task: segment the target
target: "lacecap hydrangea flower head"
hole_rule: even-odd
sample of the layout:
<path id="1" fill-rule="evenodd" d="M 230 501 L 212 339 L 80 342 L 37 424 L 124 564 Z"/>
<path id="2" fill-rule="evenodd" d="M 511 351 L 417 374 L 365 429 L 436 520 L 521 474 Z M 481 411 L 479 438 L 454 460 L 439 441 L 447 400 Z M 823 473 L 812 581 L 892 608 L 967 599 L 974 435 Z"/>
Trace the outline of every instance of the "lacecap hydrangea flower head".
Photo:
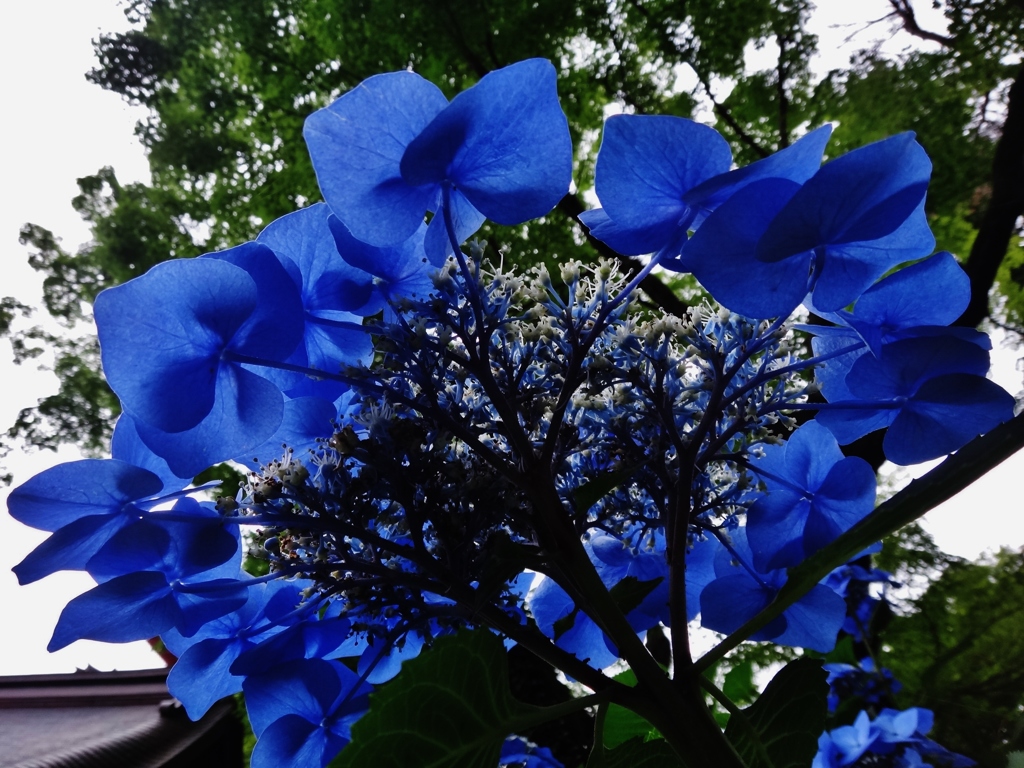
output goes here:
<path id="1" fill-rule="evenodd" d="M 1014 399 L 987 379 L 988 339 L 977 332 L 949 328 L 969 299 L 966 278 L 949 254 L 935 254 L 923 207 L 931 163 L 911 133 L 886 139 L 825 163 L 828 126 L 760 162 L 734 170 L 727 142 L 711 128 L 678 117 L 620 115 L 607 120 L 595 171 L 601 207 L 580 217 L 592 234 L 623 255 L 651 255 L 640 274 L 624 276 L 614 262 L 567 263 L 556 277 L 539 267 L 520 274 L 492 265 L 481 243 L 466 243 L 486 220 L 513 227 L 550 213 L 572 184 L 573 152 L 551 63 L 531 59 L 491 73 L 452 100 L 412 71 L 373 76 L 306 120 L 305 136 L 325 201 L 276 220 L 253 242 L 195 259 L 168 262 L 97 297 L 95 308 L 105 374 L 123 404 L 110 459 L 72 462 L 40 474 L 11 493 L 11 515 L 52 535 L 15 569 L 23 584 L 63 568 L 86 570 L 99 584 L 67 605 L 53 636 L 53 650 L 81 638 L 125 641 L 159 636 L 179 658 L 168 682 L 191 716 L 200 717 L 219 698 L 243 690 L 257 740 L 254 766 L 326 765 L 354 739 L 376 689 L 465 629 L 485 630 L 528 649 L 602 697 L 647 717 L 677 751 L 698 743 L 709 765 L 742 765 L 708 715 L 699 688 L 690 686 L 689 622 L 725 633 L 738 632 L 778 598 L 789 572 L 871 514 L 876 496 L 872 468 L 840 447 L 882 428 L 887 458 L 909 464 L 949 453 L 1013 416 Z M 827 652 L 848 617 L 842 590 L 825 579 L 743 637 Z M 712 298 L 678 318 L 645 308 L 638 299 L 641 279 L 657 267 L 693 273 Z M 214 463 L 236 461 L 251 470 L 241 489 L 212 503 L 191 478 Z M 557 765 L 548 751 L 502 733 L 486 760 Z M 641 639 L 650 631 L 668 632 L 675 663 L 670 677 Z M 621 659 L 640 681 L 632 690 L 604 672 Z M 267 561 L 268 573 L 254 578 L 241 568 L 243 553 Z M 789 323 L 801 306 L 822 324 Z"/>

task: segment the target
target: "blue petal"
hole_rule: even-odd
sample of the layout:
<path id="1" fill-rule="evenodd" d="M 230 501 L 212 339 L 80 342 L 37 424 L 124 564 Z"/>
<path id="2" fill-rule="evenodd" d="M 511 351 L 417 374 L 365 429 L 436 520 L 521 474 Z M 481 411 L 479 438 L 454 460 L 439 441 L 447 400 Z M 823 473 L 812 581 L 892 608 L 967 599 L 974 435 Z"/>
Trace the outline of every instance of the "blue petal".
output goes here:
<path id="1" fill-rule="evenodd" d="M 95 301 L 95 313 L 106 377 L 128 412 L 162 431 L 179 432 L 197 426 L 213 408 L 222 365 L 221 356 L 257 307 L 257 293 L 255 281 L 243 270 L 224 261 L 209 259 L 164 261 L 139 278 L 101 293 Z"/>
<path id="2" fill-rule="evenodd" d="M 931 379 L 922 384 L 893 421 L 883 441 L 883 449 L 887 458 L 898 465 L 909 465 L 946 455 L 960 448 L 975 437 L 1012 418 L 1015 404 L 1014 398 L 995 383 L 981 376 L 969 374 L 950 374 Z"/>
<path id="3" fill-rule="evenodd" d="M 422 636 L 418 632 L 411 631 L 405 635 L 402 643 L 390 643 L 372 636 L 359 659 L 357 667 L 358 674 L 365 675 L 366 682 L 373 684 L 382 684 L 392 679 L 399 673 L 404 662 L 419 655 L 424 643 Z"/>
<path id="4" fill-rule="evenodd" d="M 659 250 L 682 230 L 684 234 L 695 214 L 683 197 L 697 185 L 727 171 L 731 163 L 731 151 L 725 139 L 714 129 L 684 118 L 669 116 L 616 115 L 607 120 L 595 170 L 595 188 L 604 210 L 618 228 L 645 231 L 644 245 L 650 246 L 648 251 Z"/>
<path id="5" fill-rule="evenodd" d="M 598 195 L 607 214 L 624 227 L 655 226 L 662 222 L 677 224 L 680 216 L 687 211 L 682 198 L 698 185 L 727 171 L 731 162 L 731 152 L 727 143 L 716 130 L 688 119 L 670 116 L 617 115 L 605 121 L 604 134 L 595 172 Z"/>
<path id="6" fill-rule="evenodd" d="M 418 186 L 406 183 L 401 177 L 400 164 L 407 147 L 449 103 L 438 88 L 418 75 L 408 72 L 396 72 L 371 77 L 327 107 L 312 114 L 306 120 L 304 134 L 321 191 L 332 210 L 359 240 L 379 246 L 397 245 L 410 237 L 422 223 L 425 212 L 432 208 L 437 196 L 437 184 Z"/>
<path id="7" fill-rule="evenodd" d="M 105 542 L 87 563 L 87 571 L 100 583 L 119 576 L 139 571 L 160 571 L 168 574 L 167 570 L 162 568 L 171 546 L 171 536 L 164 526 L 151 520 L 147 516 L 122 527 Z"/>
<path id="8" fill-rule="evenodd" d="M 754 463 L 754 470 L 762 469 L 782 478 L 798 490 L 815 492 L 825 480 L 835 464 L 844 457 L 835 440 L 828 431 L 812 421 L 803 425 L 792 433 L 782 446 L 765 446 L 763 457 Z M 778 484 L 771 478 L 766 478 L 768 488 L 774 488 Z"/>
<path id="9" fill-rule="evenodd" d="M 882 408 L 875 410 L 860 408 L 838 409 L 822 411 L 816 416 L 816 420 L 830 431 L 841 445 L 847 445 L 864 436 L 880 429 L 887 428 L 895 418 L 897 413 L 894 409 Z"/>
<path id="10" fill-rule="evenodd" d="M 828 587 L 818 584 L 785 611 L 786 631 L 774 638 L 774 642 L 788 646 L 806 648 L 824 653 L 831 651 L 835 646 L 838 632 L 842 625 L 846 614 L 846 602 Z"/>
<path id="11" fill-rule="evenodd" d="M 605 210 L 600 208 L 581 213 L 579 219 L 589 230 L 590 234 L 619 253 L 626 255 L 639 255 L 667 249 L 673 235 L 677 230 L 676 226 L 629 228 L 609 218 Z M 686 240 L 684 231 L 682 240 Z"/>
<path id="12" fill-rule="evenodd" d="M 254 732 L 259 738 L 270 724 L 282 717 L 289 715 L 296 715 L 309 721 L 319 723 L 323 718 L 328 708 L 341 692 L 341 682 L 329 663 L 324 660 L 303 660 L 284 663 L 267 670 L 263 674 L 249 676 L 243 685 L 248 715 Z"/>
<path id="13" fill-rule="evenodd" d="M 253 750 L 251 762 L 252 768 L 321 768 L 331 760 L 346 742 L 339 739 L 331 738 L 330 733 L 318 723 L 313 723 L 297 715 L 285 715 L 266 728 L 259 738 Z"/>
<path id="14" fill-rule="evenodd" d="M 700 593 L 701 626 L 727 634 L 733 632 L 768 605 L 774 597 L 775 592 L 761 586 L 745 573 L 736 573 L 731 575 L 720 577 L 713 581 Z M 766 640 L 776 637 L 785 630 L 787 620 L 783 617 L 777 617 L 748 639 L 755 640 Z"/>
<path id="15" fill-rule="evenodd" d="M 111 454 L 114 458 L 151 471 L 163 481 L 164 490 L 179 490 L 191 482 L 193 475 L 186 478 L 179 477 L 172 472 L 165 459 L 155 454 L 142 440 L 138 433 L 135 421 L 129 415 L 122 413 L 115 424 L 111 440 Z"/>
<path id="16" fill-rule="evenodd" d="M 884 345 L 880 357 L 862 354 L 852 366 L 845 380 L 849 392 L 856 400 L 846 409 L 841 399 L 833 402 L 832 407 L 819 413 L 816 420 L 830 430 L 841 444 L 847 444 L 872 431 L 893 424 L 897 418 L 904 417 L 901 426 L 886 439 L 893 456 L 902 460 L 930 453 L 931 459 L 959 448 L 968 439 L 988 430 L 1012 415 L 1012 398 L 995 385 L 981 383 L 989 365 L 988 352 L 969 340 L 951 333 L 907 338 Z M 965 421 L 954 418 L 955 399 L 965 397 Z M 879 402 L 877 411 L 864 405 L 871 402 Z M 928 385 L 931 379 L 947 380 Z M 948 379 L 949 374 L 968 374 Z"/>
<path id="17" fill-rule="evenodd" d="M 746 166 L 711 178 L 688 191 L 684 197 L 685 202 L 704 211 L 711 212 L 741 189 L 753 182 L 768 178 L 786 179 L 802 184 L 811 178 L 820 168 L 825 149 L 832 132 L 832 125 L 825 125 L 805 135 L 788 147 Z"/>
<path id="18" fill-rule="evenodd" d="M 121 513 L 126 504 L 155 495 L 161 491 L 163 485 L 158 477 L 149 471 L 115 459 L 87 459 L 57 465 L 36 475 L 12 491 L 8 499 L 8 511 L 13 518 L 31 527 L 47 531 L 54 531 L 80 518 Z"/>
<path id="19" fill-rule="evenodd" d="M 315 397 L 302 397 L 286 401 L 284 405 L 284 415 L 280 427 L 268 440 L 243 454 L 238 454 L 234 459 L 254 470 L 283 456 L 285 445 L 292 449 L 297 456 L 302 456 L 306 450 L 315 446 L 317 441 L 330 434 L 332 430 L 332 422 L 337 416 L 337 409 L 331 401 Z"/>
<path id="20" fill-rule="evenodd" d="M 811 255 L 802 253 L 775 264 L 759 261 L 754 255 L 757 242 L 774 217 L 798 188 L 794 182 L 778 179 L 769 179 L 756 182 L 739 191 L 707 219 L 685 246 L 679 263 L 664 263 L 669 268 L 690 270 L 719 303 L 731 310 L 748 317 L 763 318 L 788 315 L 803 299 L 807 292 Z"/>
<path id="21" fill-rule="evenodd" d="M 140 437 L 152 451 L 166 460 L 175 475 L 192 477 L 214 464 L 234 458 L 250 451 L 270 438 L 281 425 L 284 415 L 284 396 L 270 381 L 239 367 L 222 366 L 217 379 L 216 398 L 206 417 L 196 426 L 188 430 L 173 433 L 162 431 L 146 423 L 136 422 Z"/>
<path id="22" fill-rule="evenodd" d="M 766 573 L 771 570 L 797 564 L 805 558 L 803 537 L 811 505 L 802 495 L 795 491 L 775 489 L 760 496 L 748 510 L 746 530 L 753 557 L 752 563 L 759 572 Z"/>
<path id="23" fill-rule="evenodd" d="M 529 608 L 541 631 L 549 637 L 554 639 L 557 646 L 572 653 L 578 658 L 589 662 L 591 666 L 598 668 L 607 667 L 618 659 L 617 654 L 611 652 L 604 633 L 587 614 L 578 610 L 567 593 L 550 578 L 545 578 L 531 596 Z"/>
<path id="24" fill-rule="evenodd" d="M 837 462 L 833 467 L 815 495 L 804 538 L 804 550 L 807 557 L 830 543 L 872 511 L 876 497 L 876 476 L 869 464 L 858 457 L 847 457 Z"/>
<path id="25" fill-rule="evenodd" d="M 299 274 L 302 302 L 306 312 L 322 317 L 337 317 L 336 313 L 348 318 L 350 313 L 362 314 L 360 310 L 369 298 L 372 286 L 372 275 L 349 264 L 341 258 L 327 222 L 332 212 L 327 205 L 319 203 L 275 220 L 258 235 L 257 242 L 267 245 L 278 257 L 294 264 Z"/>
<path id="26" fill-rule="evenodd" d="M 263 243 L 251 242 L 223 251 L 202 255 L 198 260 L 216 260 L 232 264 L 244 270 L 254 282 L 257 290 L 255 309 L 228 345 L 233 351 L 270 360 L 282 360 L 288 357 L 301 341 L 303 328 L 303 305 L 300 293 L 300 285 L 273 251 Z M 216 311 L 215 307 L 200 310 L 206 312 Z"/>
<path id="27" fill-rule="evenodd" d="M 70 601 L 62 612 L 48 647 L 49 652 L 58 650 L 79 639 L 88 639 L 109 642 L 126 642 L 145 639 L 158 635 L 179 622 L 183 615 L 164 574 L 156 572 L 140 572 L 119 577 L 101 584 Z"/>
<path id="28" fill-rule="evenodd" d="M 221 698 L 240 692 L 245 678 L 231 674 L 230 665 L 239 654 L 253 644 L 249 640 L 234 637 L 230 638 L 207 638 L 191 646 L 181 654 L 168 675 L 167 683 L 170 693 L 183 703 L 191 720 L 198 720 Z"/>
<path id="29" fill-rule="evenodd" d="M 457 242 L 461 245 L 480 228 L 486 217 L 475 208 L 457 188 L 450 195 L 450 212 Z M 442 266 L 447 256 L 455 254 L 444 218 L 443 212 L 439 210 L 432 219 L 426 231 L 424 242 L 424 250 L 430 264 L 436 267 Z"/>
<path id="30" fill-rule="evenodd" d="M 258 675 L 262 671 L 284 661 L 342 656 L 341 650 L 351 635 L 351 625 L 345 617 L 339 616 L 318 618 L 314 614 L 265 638 L 241 655 L 232 666 L 232 673 L 242 675 Z"/>
<path id="31" fill-rule="evenodd" d="M 545 59 L 530 59 L 493 71 L 483 77 L 475 86 L 459 94 L 409 145 L 401 161 L 402 176 L 410 186 L 452 183 L 479 212 L 499 224 L 515 225 L 548 213 L 569 190 L 572 174 L 572 148 L 567 121 L 558 101 L 555 67 Z"/>
<path id="32" fill-rule="evenodd" d="M 968 373 L 983 377 L 989 369 L 989 356 L 987 351 L 970 342 L 955 337 L 931 336 L 904 339 L 885 345 L 879 357 L 864 355 L 856 361 L 847 377 L 846 382 L 852 394 L 865 400 L 910 397 L 923 382 L 934 377 L 951 373 Z"/>
<path id="33" fill-rule="evenodd" d="M 30 553 L 12 569 L 21 585 L 28 584 L 61 570 L 84 570 L 89 560 L 131 519 L 126 515 L 96 515 L 78 519 L 57 530 Z"/>
<path id="34" fill-rule="evenodd" d="M 813 289 L 813 302 L 816 310 L 831 311 L 840 309 L 854 301 L 888 270 L 901 263 L 918 259 L 930 253 L 934 247 L 935 241 L 928 224 L 923 199 L 919 205 L 897 229 L 888 235 L 871 241 L 859 241 L 823 246 L 824 259 Z"/>
<path id="35" fill-rule="evenodd" d="M 876 240 L 894 232 L 919 205 L 924 197 L 932 165 L 912 133 L 904 133 L 857 149 L 826 164 L 804 185 L 775 220 L 758 246 L 758 259 L 775 262 L 822 246 Z"/>
<path id="36" fill-rule="evenodd" d="M 898 330 L 921 326 L 945 326 L 955 321 L 967 307 L 970 299 L 970 280 L 949 252 L 941 252 L 927 259 L 902 269 L 884 279 L 863 294 L 856 304 L 848 322 L 864 337 L 864 327 L 869 324 L 880 329 L 882 335 Z"/>
<path id="37" fill-rule="evenodd" d="M 424 247 L 424 239 L 428 227 L 420 225 L 408 239 L 393 246 L 381 247 L 366 244 L 353 237 L 338 218 L 330 218 L 329 224 L 342 258 L 350 264 L 380 278 L 374 283 L 380 299 L 378 307 L 405 297 L 424 298 L 433 291 L 433 283 L 430 277 L 434 270 L 428 259 Z"/>

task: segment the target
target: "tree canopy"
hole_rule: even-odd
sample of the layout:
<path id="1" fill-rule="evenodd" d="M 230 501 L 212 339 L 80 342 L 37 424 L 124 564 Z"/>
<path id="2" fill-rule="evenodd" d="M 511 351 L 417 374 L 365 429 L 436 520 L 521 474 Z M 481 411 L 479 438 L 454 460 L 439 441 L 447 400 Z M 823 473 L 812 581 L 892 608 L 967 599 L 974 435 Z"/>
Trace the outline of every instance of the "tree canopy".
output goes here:
<path id="1" fill-rule="evenodd" d="M 941 3 L 947 30 L 922 29 L 910 0 L 891 0 L 888 17 L 863 23 L 888 25 L 894 35 L 921 37 L 930 47 L 893 57 L 869 48 L 855 56 L 848 67 L 818 77 L 810 67 L 819 42 L 807 29 L 813 5 L 806 0 L 748 0 L 729 4 L 700 0 L 680 4 L 655 0 L 580 2 L 370 2 L 366 0 L 132 0 L 125 9 L 136 28 L 96 40 L 97 66 L 87 78 L 151 111 L 136 130 L 149 154 L 153 183 L 121 185 L 110 167 L 79 181 L 81 194 L 73 204 L 93 226 L 93 241 L 70 253 L 41 225 L 26 225 L 21 234 L 33 265 L 45 275 L 45 308 L 69 326 L 82 319 L 97 291 L 135 276 L 164 259 L 192 256 L 246 240 L 282 214 L 320 198 L 301 132 L 305 117 L 373 73 L 411 68 L 439 85 L 449 97 L 496 68 L 533 56 L 559 63 L 559 88 L 576 148 L 575 193 L 561 201 L 559 214 L 575 217 L 584 209 L 583 192 L 590 188 L 601 120 L 607 110 L 690 116 L 709 113 L 742 164 L 787 145 L 809 128 L 830 120 L 838 123 L 829 152 L 837 154 L 903 130 L 914 130 L 935 164 L 927 206 L 939 247 L 958 253 L 972 279 L 974 301 L 960 322 L 973 326 L 989 315 L 989 290 L 999 284 L 998 317 L 1014 326 L 1024 314 L 1024 253 L 1019 246 L 1017 220 L 1024 208 L 1024 106 L 1019 56 L 1024 49 L 1024 4 L 1007 0 L 990 4 L 961 0 Z M 38 355 L 42 345 L 55 347 L 62 391 L 21 414 L 6 436 L 43 448 L 71 441 L 94 453 L 104 448 L 116 405 L 95 369 L 95 351 L 90 340 L 71 341 L 17 324 L 8 332 L 20 360 Z M 509 229 L 488 226 L 483 234 L 504 259 L 526 262 L 615 255 L 585 233 L 550 222 Z M 682 309 L 678 293 L 653 276 L 644 283 L 651 301 L 670 310 Z M 774 67 L 750 72 L 745 54 L 752 47 L 776 50 Z"/>

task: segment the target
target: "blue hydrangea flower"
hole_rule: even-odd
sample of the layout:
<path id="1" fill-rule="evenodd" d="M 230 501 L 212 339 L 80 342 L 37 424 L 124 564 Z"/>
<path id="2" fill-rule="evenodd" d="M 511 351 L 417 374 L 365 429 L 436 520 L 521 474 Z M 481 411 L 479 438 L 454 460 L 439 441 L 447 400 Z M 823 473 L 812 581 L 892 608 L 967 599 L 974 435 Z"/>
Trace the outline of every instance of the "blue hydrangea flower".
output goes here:
<path id="1" fill-rule="evenodd" d="M 697 229 L 708 215 L 732 195 L 753 182 L 766 178 L 781 178 L 800 183 L 811 177 L 820 166 L 824 148 L 832 131 L 829 125 L 815 130 L 783 151 L 732 172 L 730 147 L 716 130 L 685 118 L 654 115 L 617 115 L 606 120 L 595 172 L 595 189 L 603 207 L 580 215 L 592 235 L 626 256 L 657 252 L 660 265 L 673 269 L 687 269 L 676 257 L 685 246 L 689 231 Z"/>
<path id="2" fill-rule="evenodd" d="M 733 632 L 768 605 L 786 581 L 785 570 L 759 572 L 752 567 L 753 556 L 746 539 L 745 529 L 741 527 L 730 532 L 731 547 L 717 546 L 714 563 L 715 577 L 700 593 L 701 622 L 706 628 L 725 633 Z M 777 644 L 828 652 L 834 647 L 838 631 L 845 617 L 845 601 L 824 584 L 818 584 L 786 611 L 752 636 L 751 640 L 771 640 Z"/>
<path id="3" fill-rule="evenodd" d="M 804 184 L 785 178 L 760 178 L 737 192 L 707 219 L 686 247 L 679 266 L 690 271 L 726 308 L 757 319 L 786 315 L 813 290 L 813 305 L 822 312 L 843 309 L 893 266 L 928 255 L 935 244 L 922 209 L 931 163 L 911 134 L 904 134 L 860 148 L 826 164 Z"/>
<path id="4" fill-rule="evenodd" d="M 930 336 L 904 339 L 883 346 L 880 356 L 863 355 L 855 361 L 845 379 L 846 388 L 854 399 L 833 402 L 819 413 L 816 420 L 830 430 L 841 444 L 847 444 L 877 429 L 888 428 L 882 443 L 886 458 L 898 464 L 914 464 L 951 453 L 973 438 L 1013 417 L 1014 398 L 984 376 L 988 369 L 988 353 L 974 343 L 953 337 Z"/>
<path id="5" fill-rule="evenodd" d="M 95 312 L 105 374 L 127 413 L 136 420 L 142 440 L 157 454 L 167 459 L 176 475 L 194 474 L 214 461 L 193 470 L 174 465 L 176 457 L 188 466 L 187 452 L 162 449 L 154 435 L 199 429 L 213 461 L 226 460 L 268 439 L 281 423 L 284 398 L 276 385 L 246 367 L 241 359 L 282 360 L 290 356 L 301 338 L 303 324 L 301 303 L 297 290 L 272 252 L 263 245 L 247 244 L 210 258 L 164 262 L 137 279 L 103 292 L 96 299 Z M 245 261 L 247 270 L 231 262 Z"/>
<path id="6" fill-rule="evenodd" d="M 248 677 L 243 685 L 250 722 L 258 740 L 252 755 L 252 768 L 320 768 L 332 760 L 350 740 L 352 724 L 368 709 L 368 696 L 372 689 L 342 663 L 315 659 L 306 659 L 278 665 L 262 674 Z"/>
<path id="7" fill-rule="evenodd" d="M 487 74 L 476 85 L 448 101 L 436 86 L 408 71 L 371 77 L 330 105 L 307 118 L 304 133 L 324 198 L 355 238 L 376 246 L 395 246 L 413 236 L 428 212 L 436 212 L 431 228 L 439 232 L 427 235 L 428 258 L 439 266 L 450 248 L 441 199 L 450 194 L 449 210 L 460 242 L 476 231 L 485 218 L 511 226 L 545 214 L 568 192 L 572 170 L 572 151 L 567 122 L 558 102 L 553 66 L 548 61 L 533 58 Z"/>
<path id="8" fill-rule="evenodd" d="M 753 554 L 753 564 L 760 572 L 796 565 L 832 541 L 872 511 L 874 506 L 876 484 L 874 472 L 865 460 L 855 457 L 845 457 L 831 433 L 821 425 L 812 420 L 794 431 L 782 446 L 765 446 L 763 456 L 752 463 L 752 467 L 764 480 L 768 492 L 759 496 L 748 511 L 746 532 Z"/>

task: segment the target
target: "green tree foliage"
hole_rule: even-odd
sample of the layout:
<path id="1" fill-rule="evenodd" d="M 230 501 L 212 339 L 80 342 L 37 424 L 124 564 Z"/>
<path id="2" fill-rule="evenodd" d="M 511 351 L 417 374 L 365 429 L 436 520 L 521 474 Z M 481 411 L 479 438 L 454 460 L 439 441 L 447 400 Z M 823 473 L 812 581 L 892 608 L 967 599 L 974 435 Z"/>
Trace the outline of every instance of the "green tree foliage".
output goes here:
<path id="1" fill-rule="evenodd" d="M 968 264 L 981 305 L 970 310 L 971 325 L 987 314 L 987 295 L 1009 245 L 1014 246 L 1015 213 L 1007 231 L 1005 210 L 1024 211 L 1013 184 L 997 184 L 992 171 L 997 144 L 1024 143 L 1024 126 L 1011 137 L 1002 128 L 1015 126 L 1007 101 L 1024 44 L 1024 4 L 1007 0 L 992 3 L 952 0 L 942 3 L 949 29 L 936 32 L 921 28 L 910 0 L 891 0 L 892 14 L 881 22 L 926 40 L 931 50 L 892 58 L 870 49 L 818 82 L 809 67 L 819 42 L 806 28 L 813 5 L 807 0 L 748 0 L 724 5 L 716 0 L 584 0 L 580 2 L 495 0 L 405 2 L 394 0 L 132 0 L 125 11 L 137 28 L 98 38 L 98 64 L 88 79 L 151 110 L 137 132 L 148 151 L 154 184 L 122 186 L 109 168 L 83 180 L 75 206 L 93 226 L 93 240 L 77 252 L 63 251 L 53 233 L 31 224 L 22 232 L 34 266 L 44 274 L 46 310 L 67 324 L 81 319 L 98 290 L 129 278 L 161 260 L 221 248 L 249 239 L 270 221 L 320 197 L 301 133 L 304 117 L 373 73 L 412 67 L 452 95 L 493 69 L 527 57 L 542 56 L 559 63 L 561 92 L 578 153 L 577 189 L 589 189 L 602 118 L 608 108 L 689 116 L 709 107 L 743 163 L 787 144 L 808 126 L 838 120 L 833 151 L 842 152 L 900 130 L 914 129 L 936 164 L 929 205 L 941 246 L 971 257 Z M 69 440 L 99 447 L 110 427 L 107 411 L 87 408 L 73 430 L 65 428 L 60 409 L 103 389 L 85 378 L 65 381 L 60 395 L 35 415 L 24 414 L 7 435 L 46 448 Z M 602 246 L 586 243 L 585 231 L 554 222 L 509 230 L 490 226 L 483 234 L 504 258 L 518 261 L 591 259 Z M 1007 299 L 1003 312 L 1015 323 L 1024 315 L 1019 283 L 1024 255 L 1011 246 L 1011 257 L 997 277 Z M 53 343 L 58 359 L 76 354 L 73 348 L 35 330 L 14 332 L 13 341 L 24 348 Z M 677 280 L 669 288 L 653 279 L 645 285 L 654 303 L 678 311 Z M 776 51 L 774 67 L 748 72 L 745 55 L 753 47 Z M 988 212 L 1003 210 L 996 239 L 976 237 Z M 564 199 L 557 214 L 574 216 L 585 207 L 579 192 Z M 1024 179 L 1020 151 L 1015 162 L 996 167 Z M 82 364 L 56 363 L 76 371 Z M 727 98 L 714 99 L 731 84 Z"/>
<path id="2" fill-rule="evenodd" d="M 193 241 L 181 209 L 166 190 L 141 184 L 120 185 L 112 168 L 102 168 L 97 174 L 77 180 L 81 192 L 71 204 L 92 227 L 93 240 L 71 254 L 51 231 L 34 224 L 25 224 L 20 233 L 20 242 L 29 248 L 29 264 L 44 275 L 44 306 L 50 317 L 67 330 L 89 317 L 91 303 L 99 291 L 143 273 L 155 264 L 170 258 L 197 256 L 201 251 Z M 0 333 L 9 335 L 16 364 L 52 354 L 52 369 L 61 383 L 58 393 L 41 399 L 36 407 L 23 409 L 7 433 L 7 439 L 18 438 L 33 446 L 55 450 L 62 444 L 75 444 L 88 455 L 107 452 L 111 427 L 121 407 L 100 373 L 99 350 L 94 336 L 56 332 L 40 325 L 21 330 L 18 319 L 32 316 L 32 309 L 9 297 L 0 304 Z"/>
<path id="3" fill-rule="evenodd" d="M 913 602 L 911 614 L 894 617 L 885 633 L 881 660 L 904 685 L 897 698 L 900 706 L 921 706 L 934 710 L 936 723 L 931 737 L 952 750 L 972 756 L 985 768 L 1004 768 L 1009 751 L 1024 749 L 1024 552 L 1004 549 L 975 563 L 954 559 L 925 593 Z"/>

